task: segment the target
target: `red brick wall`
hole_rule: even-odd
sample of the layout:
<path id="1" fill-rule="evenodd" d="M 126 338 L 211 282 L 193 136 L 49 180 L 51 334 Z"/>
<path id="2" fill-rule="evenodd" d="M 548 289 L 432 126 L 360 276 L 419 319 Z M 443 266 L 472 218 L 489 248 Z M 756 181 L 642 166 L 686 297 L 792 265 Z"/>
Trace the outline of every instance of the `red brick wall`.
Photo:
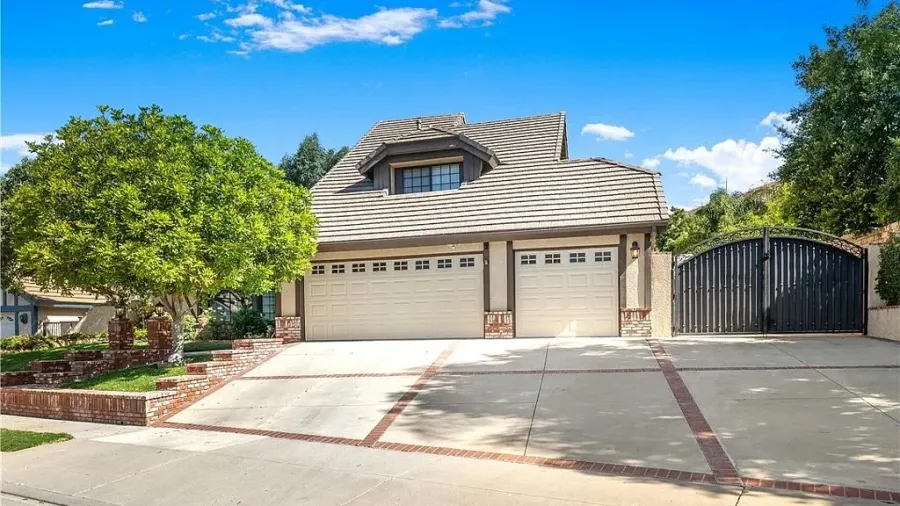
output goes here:
<path id="1" fill-rule="evenodd" d="M 236 340 L 232 342 L 232 350 L 212 351 L 213 362 L 188 364 L 188 375 L 157 379 L 157 390 L 153 392 L 133 393 L 13 387 L 0 389 L 0 411 L 4 414 L 130 425 L 149 425 L 171 414 L 195 401 L 212 387 L 258 364 L 279 350 L 281 346 L 281 339 L 257 339 L 253 340 Z M 125 360 L 141 351 L 151 355 L 149 350 L 104 351 L 114 354 L 121 360 Z"/>
<path id="2" fill-rule="evenodd" d="M 275 337 L 283 339 L 285 344 L 299 342 L 303 340 L 302 329 L 302 324 L 301 317 L 297 316 L 287 316 L 283 317 L 275 317 Z"/>
<path id="3" fill-rule="evenodd" d="M 620 336 L 632 336 L 649 337 L 652 335 L 650 313 L 650 308 L 633 308 L 629 309 L 624 309 L 620 310 Z"/>
<path id="4" fill-rule="evenodd" d="M 484 313 L 484 338 L 514 338 L 513 314 L 511 311 L 492 311 Z"/>

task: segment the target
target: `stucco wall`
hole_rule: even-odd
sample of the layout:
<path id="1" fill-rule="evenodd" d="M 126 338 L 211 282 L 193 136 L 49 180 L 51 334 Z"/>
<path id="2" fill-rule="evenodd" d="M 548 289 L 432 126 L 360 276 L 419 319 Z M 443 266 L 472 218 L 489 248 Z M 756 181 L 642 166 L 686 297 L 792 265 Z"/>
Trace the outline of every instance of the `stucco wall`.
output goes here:
<path id="1" fill-rule="evenodd" d="M 507 275 L 508 271 L 507 250 L 507 242 L 489 242 L 489 264 L 488 266 L 490 279 L 489 284 L 489 305 L 491 311 L 504 311 L 508 309 L 508 282 Z"/>
<path id="2" fill-rule="evenodd" d="M 672 331 L 671 253 L 653 252 L 651 258 L 651 310 L 650 314 L 652 335 L 656 337 L 672 337 Z"/>
<path id="3" fill-rule="evenodd" d="M 276 316 L 297 316 L 296 305 L 296 286 L 295 282 L 289 282 L 287 283 L 283 283 L 280 291 L 281 303 L 281 314 Z"/>
<path id="4" fill-rule="evenodd" d="M 341 251 L 319 252 L 313 257 L 313 262 L 324 261 L 362 259 L 371 258 L 371 259 L 421 255 L 459 254 L 468 253 L 483 253 L 483 243 L 461 243 L 452 245 L 431 246 L 402 248 L 374 249 L 351 251 Z"/>
<path id="5" fill-rule="evenodd" d="M 583 236 L 556 238 L 519 240 L 513 241 L 513 248 L 516 250 L 575 247 L 603 246 L 618 247 L 619 239 L 618 235 L 596 235 L 594 236 Z"/>
<path id="6" fill-rule="evenodd" d="M 626 257 L 625 278 L 625 300 L 622 307 L 629 308 L 641 308 L 646 307 L 644 284 L 642 282 L 645 269 L 645 261 L 642 253 L 637 259 L 631 257 L 631 249 L 633 242 L 637 242 L 638 246 L 642 248 L 644 241 L 644 234 L 629 234 L 626 236 L 625 253 Z"/>
<path id="7" fill-rule="evenodd" d="M 868 309 L 868 335 L 874 337 L 889 339 L 900 342 L 900 306 L 887 306 L 883 307 Z"/>
<path id="8" fill-rule="evenodd" d="M 880 267 L 880 246 L 876 245 L 868 246 L 868 306 L 869 308 L 885 306 L 885 302 L 878 294 L 875 289 L 878 271 Z"/>

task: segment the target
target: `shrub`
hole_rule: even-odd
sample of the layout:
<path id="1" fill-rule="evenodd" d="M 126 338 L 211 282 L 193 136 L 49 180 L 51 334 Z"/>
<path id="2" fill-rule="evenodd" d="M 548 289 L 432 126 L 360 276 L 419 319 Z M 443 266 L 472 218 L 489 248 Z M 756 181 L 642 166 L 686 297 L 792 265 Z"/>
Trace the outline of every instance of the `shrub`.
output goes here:
<path id="1" fill-rule="evenodd" d="M 232 323 L 221 319 L 211 319 L 201 330 L 197 337 L 201 340 L 232 340 L 237 337 L 235 333 Z"/>
<path id="2" fill-rule="evenodd" d="M 259 337 L 264 337 L 268 332 L 268 324 L 261 312 L 251 308 L 242 308 L 233 314 L 234 333 L 240 338 Z"/>
<path id="3" fill-rule="evenodd" d="M 900 234 L 893 234 L 888 242 L 881 247 L 880 258 L 880 265 L 877 277 L 875 289 L 881 298 L 889 305 L 900 305 Z"/>
<path id="4" fill-rule="evenodd" d="M 198 323 L 197 319 L 191 314 L 188 314 L 183 317 L 182 324 L 182 330 L 185 341 L 197 340 L 199 331 Z"/>
<path id="5" fill-rule="evenodd" d="M 18 335 L 0 340 L 0 348 L 4 351 L 33 351 L 53 347 L 53 343 L 48 339 L 39 335 Z"/>

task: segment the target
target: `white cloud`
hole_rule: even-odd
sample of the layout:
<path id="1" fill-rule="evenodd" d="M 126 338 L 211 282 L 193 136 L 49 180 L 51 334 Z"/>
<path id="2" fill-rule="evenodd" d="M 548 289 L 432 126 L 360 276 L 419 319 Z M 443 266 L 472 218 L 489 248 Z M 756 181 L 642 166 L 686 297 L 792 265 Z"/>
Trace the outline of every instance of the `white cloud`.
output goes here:
<path id="1" fill-rule="evenodd" d="M 147 18 L 141 11 L 137 11 L 133 13 L 132 18 L 135 22 L 139 23 L 143 23 L 147 22 Z"/>
<path id="2" fill-rule="evenodd" d="M 232 55 L 243 57 L 247 57 L 249 55 L 249 51 L 241 50 L 229 50 L 225 53 Z"/>
<path id="3" fill-rule="evenodd" d="M 692 184 L 699 186 L 703 188 L 712 188 L 717 186 L 716 180 L 704 174 L 698 173 L 693 176 L 689 181 Z"/>
<path id="4" fill-rule="evenodd" d="M 312 9 L 301 4 L 296 4 L 291 2 L 287 0 L 265 0 L 270 3 L 271 3 L 280 8 L 291 11 L 295 11 L 304 14 L 308 14 L 312 12 Z"/>
<path id="5" fill-rule="evenodd" d="M 208 13 L 203 13 L 196 16 L 196 18 L 202 21 L 206 21 L 214 18 L 217 16 L 215 12 L 210 12 Z"/>
<path id="6" fill-rule="evenodd" d="M 760 123 L 759 126 L 766 126 L 775 129 L 782 127 L 792 133 L 796 129 L 797 125 L 794 123 L 788 120 L 789 113 L 778 113 L 773 111 L 767 114 Z"/>
<path id="7" fill-rule="evenodd" d="M 199 40 L 207 43 L 230 42 L 234 42 L 236 38 L 229 36 L 224 35 L 218 31 L 214 31 L 210 36 L 200 35 L 196 37 Z"/>
<path id="8" fill-rule="evenodd" d="M 692 200 L 691 204 L 683 206 L 674 206 L 679 207 L 687 211 L 690 211 L 700 206 L 707 204 L 709 200 L 709 196 L 705 196 L 700 198 L 696 198 Z"/>
<path id="9" fill-rule="evenodd" d="M 682 147 L 667 150 L 662 156 L 683 166 L 701 167 L 712 172 L 731 189 L 744 191 L 765 181 L 782 163 L 773 151 L 782 146 L 780 138 L 769 136 L 762 139 L 758 144 L 744 140 L 727 139 L 714 145 L 710 148 L 702 146 L 693 149 Z"/>
<path id="10" fill-rule="evenodd" d="M 316 46 L 334 42 L 371 42 L 389 45 L 396 45 L 407 41 L 427 28 L 429 21 L 437 16 L 437 11 L 433 9 L 411 8 L 380 9 L 380 11 L 358 18 L 345 18 L 329 15 L 296 19 L 290 16 L 277 21 L 264 16 L 250 17 L 246 13 L 225 22 L 232 26 L 246 28 L 246 33 L 252 39 L 254 49 L 274 49 L 295 52 L 302 52 Z"/>
<path id="11" fill-rule="evenodd" d="M 691 175 L 687 172 L 680 172 L 676 174 L 680 177 L 684 177 L 686 178 L 690 176 Z"/>
<path id="12" fill-rule="evenodd" d="M 190 37 L 192 35 L 188 33 L 184 33 L 177 36 L 178 40 L 184 40 Z"/>
<path id="13" fill-rule="evenodd" d="M 623 155 L 623 156 L 625 159 L 629 159 L 633 157 L 634 155 L 632 152 L 628 151 L 626 151 Z"/>
<path id="14" fill-rule="evenodd" d="M 106 19 L 108 20 L 103 20 L 97 23 L 97 26 L 106 26 L 114 24 L 114 20 L 110 19 Z"/>
<path id="15" fill-rule="evenodd" d="M 628 139 L 634 137 L 634 133 L 626 128 L 621 126 L 609 125 L 601 123 L 595 123 L 591 124 L 586 124 L 581 131 L 582 135 L 587 134 L 597 135 L 597 141 L 606 140 L 623 141 Z"/>
<path id="16" fill-rule="evenodd" d="M 97 1 L 93 1 L 83 4 L 83 8 L 94 9 L 119 9 L 123 8 L 123 4 L 120 2 L 116 2 L 112 0 L 99 0 Z"/>
<path id="17" fill-rule="evenodd" d="M 16 151 L 17 155 L 23 157 L 30 156 L 30 152 L 27 146 L 26 142 L 42 142 L 48 134 L 46 133 L 26 133 L 24 134 L 18 134 L 4 135 L 0 136 L 0 151 Z"/>
<path id="18" fill-rule="evenodd" d="M 226 24 L 233 27 L 244 27 L 259 26 L 268 27 L 272 25 L 272 20 L 258 13 L 247 13 L 231 19 L 225 20 Z"/>
<path id="19" fill-rule="evenodd" d="M 642 166 L 649 169 L 654 169 L 660 164 L 660 160 L 657 158 L 646 158 L 642 160 L 641 165 Z"/>
<path id="20" fill-rule="evenodd" d="M 459 28 L 465 26 L 491 26 L 498 15 L 510 13 L 512 9 L 505 4 L 505 0 L 479 0 L 475 9 L 464 13 L 460 15 L 442 19 L 439 23 L 439 27 L 444 28 Z"/>

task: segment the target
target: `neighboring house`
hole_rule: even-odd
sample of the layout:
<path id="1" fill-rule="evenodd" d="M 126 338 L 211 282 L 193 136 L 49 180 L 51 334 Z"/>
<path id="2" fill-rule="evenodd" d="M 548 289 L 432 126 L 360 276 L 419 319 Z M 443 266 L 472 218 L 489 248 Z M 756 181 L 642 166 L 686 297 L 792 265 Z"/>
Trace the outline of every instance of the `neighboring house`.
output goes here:
<path id="1" fill-rule="evenodd" d="M 462 114 L 377 122 L 345 157 L 313 187 L 313 209 L 319 220 L 319 247 L 310 273 L 301 280 L 284 285 L 274 304 L 281 328 L 299 329 L 307 340 L 569 336 L 612 336 L 628 333 L 619 328 L 637 312 L 645 320 L 651 299 L 649 250 L 657 232 L 667 224 L 668 212 L 658 173 L 602 158 L 568 159 L 565 113 L 468 124 Z"/>
<path id="2" fill-rule="evenodd" d="M 68 294 L 53 290 L 42 290 L 36 284 L 25 282 L 23 292 L 18 294 L 2 291 L 2 307 L 0 313 L 2 320 L 0 335 L 5 338 L 15 335 L 45 333 L 57 335 L 67 332 L 94 307 L 106 304 L 106 299 L 76 289 Z"/>

